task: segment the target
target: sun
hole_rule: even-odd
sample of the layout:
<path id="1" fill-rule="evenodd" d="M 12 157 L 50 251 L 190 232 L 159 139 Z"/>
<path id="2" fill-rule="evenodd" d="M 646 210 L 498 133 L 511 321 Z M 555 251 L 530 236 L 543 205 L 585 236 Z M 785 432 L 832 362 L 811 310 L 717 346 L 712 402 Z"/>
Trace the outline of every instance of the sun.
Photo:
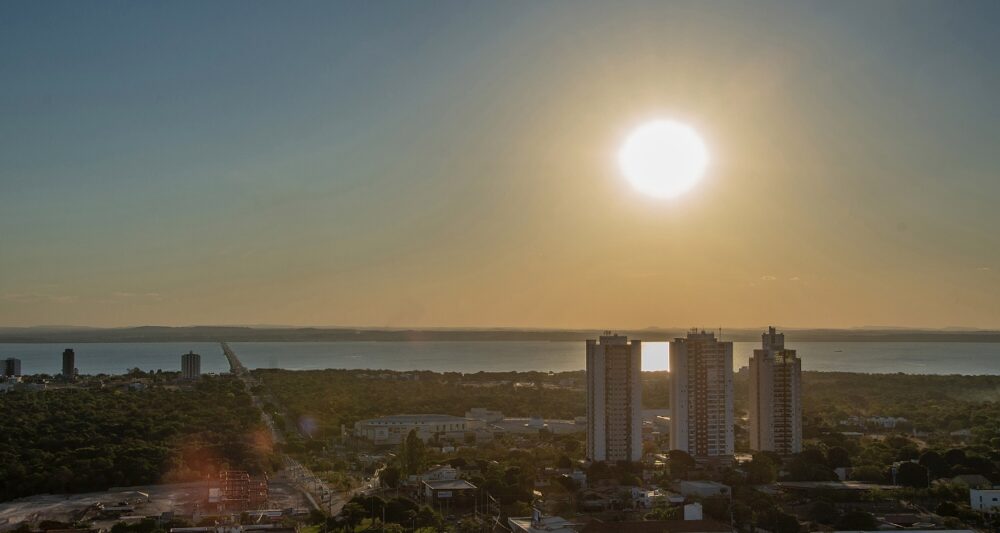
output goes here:
<path id="1" fill-rule="evenodd" d="M 690 126 L 671 120 L 656 120 L 641 125 L 629 134 L 619 150 L 618 159 L 622 173 L 636 189 L 645 194 L 659 198 L 670 198 L 680 195 L 694 186 L 702 178 L 708 163 L 708 150 L 700 137 Z"/>

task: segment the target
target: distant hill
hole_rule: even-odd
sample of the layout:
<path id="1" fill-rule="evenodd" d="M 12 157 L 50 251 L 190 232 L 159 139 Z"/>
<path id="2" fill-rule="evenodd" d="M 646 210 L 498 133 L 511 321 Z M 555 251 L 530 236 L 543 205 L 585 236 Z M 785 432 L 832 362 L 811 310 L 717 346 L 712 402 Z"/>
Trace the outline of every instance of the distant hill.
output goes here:
<path id="1" fill-rule="evenodd" d="M 601 335 L 600 330 L 546 330 L 490 328 L 474 329 L 434 329 L 322 328 L 219 326 L 192 326 L 184 327 L 146 326 L 123 328 L 94 328 L 67 326 L 44 326 L 40 327 L 0 327 L 0 343 L 120 342 L 211 342 L 224 340 L 234 342 L 357 341 L 581 341 Z M 865 328 L 861 329 L 783 329 L 789 342 L 803 341 L 824 342 L 872 341 L 889 342 L 1000 342 L 1000 331 L 976 330 L 911 330 L 895 328 Z M 662 341 L 685 335 L 685 330 L 648 328 L 640 330 L 616 330 L 620 334 L 647 341 Z M 757 329 L 723 329 L 722 336 L 723 340 L 744 341 L 758 341 L 763 328 Z"/>

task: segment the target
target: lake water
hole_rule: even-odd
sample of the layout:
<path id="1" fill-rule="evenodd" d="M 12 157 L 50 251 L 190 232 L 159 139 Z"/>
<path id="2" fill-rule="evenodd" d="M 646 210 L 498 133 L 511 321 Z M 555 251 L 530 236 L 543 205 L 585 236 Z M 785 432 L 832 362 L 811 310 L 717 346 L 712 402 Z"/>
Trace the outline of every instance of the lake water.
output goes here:
<path id="1" fill-rule="evenodd" d="M 586 366 L 584 342 L 492 341 L 469 342 L 449 341 L 408 342 L 250 342 L 229 344 L 247 368 L 282 368 L 295 370 L 331 368 L 452 371 L 465 372 L 490 371 L 557 371 L 580 370 Z M 881 373 L 942 374 L 1000 374 L 1000 343 L 890 342 L 789 342 L 788 347 L 797 350 L 805 370 Z M 133 367 L 149 370 L 180 370 L 180 355 L 191 350 L 202 355 L 202 372 L 228 372 L 228 365 L 218 343 L 156 343 L 0 344 L 0 358 L 16 357 L 21 359 L 23 373 L 60 373 L 62 350 L 73 347 L 76 354 L 76 365 L 81 374 L 120 374 Z M 644 370 L 661 370 L 667 367 L 667 343 L 645 342 L 643 352 Z M 759 345 L 754 342 L 734 342 L 734 368 L 745 366 L 753 349 Z"/>

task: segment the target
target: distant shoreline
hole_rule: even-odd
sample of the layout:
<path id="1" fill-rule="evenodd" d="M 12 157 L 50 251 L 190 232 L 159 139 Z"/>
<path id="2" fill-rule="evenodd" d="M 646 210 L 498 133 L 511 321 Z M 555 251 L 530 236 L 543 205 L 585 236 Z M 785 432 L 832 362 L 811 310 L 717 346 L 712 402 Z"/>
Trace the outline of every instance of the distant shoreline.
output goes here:
<path id="1" fill-rule="evenodd" d="M 0 328 L 0 343 L 119 343 L 186 342 L 332 342 L 482 341 L 486 342 L 519 341 L 581 342 L 602 334 L 598 330 L 439 329 L 319 328 L 262 328 L 227 326 L 202 326 L 182 327 L 143 326 L 127 328 Z M 949 342 L 1000 343 L 1000 331 L 985 330 L 971 331 L 901 329 L 785 329 L 788 342 Z M 678 329 L 615 330 L 632 338 L 653 342 L 664 341 L 683 336 L 686 330 Z M 740 342 L 750 342 L 759 340 L 762 329 L 723 329 L 722 339 Z"/>

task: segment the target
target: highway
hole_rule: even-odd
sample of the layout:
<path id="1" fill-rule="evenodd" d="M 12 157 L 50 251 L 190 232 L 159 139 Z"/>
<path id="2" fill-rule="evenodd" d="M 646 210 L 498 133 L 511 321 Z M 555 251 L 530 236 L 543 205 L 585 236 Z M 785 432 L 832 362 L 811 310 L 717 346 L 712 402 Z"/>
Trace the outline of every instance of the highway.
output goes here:
<path id="1" fill-rule="evenodd" d="M 286 454 L 282 454 L 282 462 L 284 466 L 284 473 L 288 475 L 292 481 L 306 496 L 315 509 L 328 512 L 332 516 L 337 516 L 349 498 L 360 492 L 366 492 L 377 487 L 378 480 L 377 476 L 367 481 L 363 488 L 343 493 L 331 489 L 327 484 L 304 465 Z M 283 433 L 277 429 L 271 415 L 263 407 L 264 403 L 254 392 L 257 381 L 241 362 L 235 353 L 226 342 L 220 342 L 222 349 L 229 363 L 231 373 L 240 379 L 251 396 L 253 402 L 261 412 L 263 421 L 270 431 L 274 442 L 279 443 L 286 441 Z M 301 436 L 309 438 L 307 434 Z"/>
<path id="2" fill-rule="evenodd" d="M 226 342 L 220 342 L 221 346 L 230 366 L 230 372 L 238 376 L 245 376 L 248 372 L 236 355 Z"/>

